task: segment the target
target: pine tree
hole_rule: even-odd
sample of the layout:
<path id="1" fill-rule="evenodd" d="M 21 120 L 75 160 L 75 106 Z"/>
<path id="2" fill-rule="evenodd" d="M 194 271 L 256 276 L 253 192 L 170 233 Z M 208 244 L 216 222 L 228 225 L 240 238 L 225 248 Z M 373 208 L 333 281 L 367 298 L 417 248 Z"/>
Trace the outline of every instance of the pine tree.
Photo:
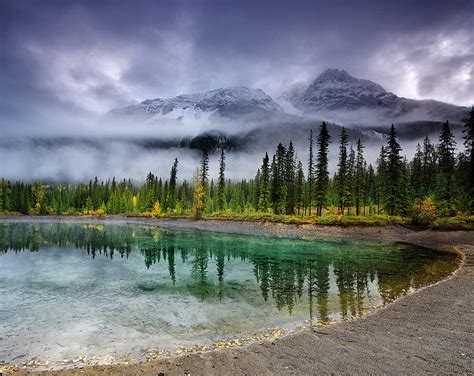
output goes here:
<path id="1" fill-rule="evenodd" d="M 298 214 L 302 213 L 303 207 L 304 207 L 305 183 L 305 179 L 304 174 L 303 165 L 301 161 L 298 161 L 298 164 L 296 176 L 296 195 L 297 199 L 296 202 L 297 212 Z"/>
<path id="2" fill-rule="evenodd" d="M 272 169 L 272 200 L 274 213 L 279 214 L 283 214 L 286 210 L 287 196 L 288 190 L 287 183 L 285 178 L 286 172 L 286 149 L 280 142 L 277 147 L 276 153 L 273 158 Z"/>
<path id="3" fill-rule="evenodd" d="M 423 152 L 422 165 L 422 187 L 423 197 L 431 195 L 434 191 L 435 187 L 435 183 L 437 171 L 437 160 L 436 149 L 428 137 L 425 137 L 423 143 L 423 147 L 422 154 Z"/>
<path id="4" fill-rule="evenodd" d="M 454 215 L 455 211 L 455 190 L 456 190 L 454 178 L 455 168 L 455 149 L 456 143 L 447 120 L 443 125 L 441 131 L 438 148 L 438 165 L 439 170 L 437 178 L 437 185 L 436 194 L 438 201 L 438 205 L 445 215 Z"/>
<path id="5" fill-rule="evenodd" d="M 381 210 L 382 198 L 385 194 L 387 190 L 386 184 L 387 180 L 387 155 L 385 146 L 382 145 L 377 162 L 376 185 L 376 197 L 377 213 L 380 214 Z"/>
<path id="6" fill-rule="evenodd" d="M 176 188 L 177 182 L 178 164 L 178 160 L 176 157 L 175 159 L 170 172 L 170 178 L 168 188 L 168 195 L 167 206 L 173 211 L 176 207 L 176 194 L 177 196 Z M 151 187 L 150 188 L 151 191 L 154 191 L 154 183 L 155 179 L 153 177 L 153 182 Z"/>
<path id="7" fill-rule="evenodd" d="M 360 137 L 357 142 L 357 151 L 355 165 L 354 191 L 354 202 L 356 209 L 356 215 L 359 216 L 360 214 L 360 207 L 364 204 L 365 186 L 365 173 L 364 166 L 365 162 L 363 154 L 363 146 Z"/>
<path id="8" fill-rule="evenodd" d="M 352 145 L 351 145 L 349 153 L 346 182 L 347 187 L 344 198 L 345 205 L 347 209 L 347 215 L 350 215 L 350 210 L 354 205 L 355 178 L 356 164 L 356 155 Z"/>
<path id="9" fill-rule="evenodd" d="M 387 151 L 387 158 L 386 173 L 384 185 L 384 206 L 389 215 L 398 215 L 406 213 L 408 206 L 407 202 L 408 198 L 407 187 L 407 181 L 402 160 L 400 153 L 402 149 L 398 141 L 398 137 L 393 124 L 392 124 L 388 138 Z"/>
<path id="10" fill-rule="evenodd" d="M 309 145 L 308 170 L 308 176 L 307 180 L 308 188 L 308 204 L 309 214 L 311 217 L 311 211 L 313 203 L 314 193 L 314 180 L 315 174 L 314 167 L 313 142 L 313 133 L 312 129 L 310 130 Z"/>
<path id="11" fill-rule="evenodd" d="M 260 183 L 260 192 L 258 204 L 258 210 L 267 212 L 270 205 L 270 170 L 268 153 L 265 153 L 265 157 L 263 158 L 261 170 Z"/>
<path id="12" fill-rule="evenodd" d="M 261 171 L 258 167 L 256 175 L 253 182 L 254 183 L 253 192 L 253 199 L 252 204 L 254 209 L 257 211 L 259 210 L 259 199 L 260 197 Z"/>
<path id="13" fill-rule="evenodd" d="M 217 206 L 219 211 L 224 211 L 226 208 L 226 201 L 225 190 L 226 186 L 225 173 L 225 166 L 226 168 L 225 159 L 225 153 L 223 148 L 222 147 L 221 151 L 219 167 L 219 173 L 217 187 Z"/>
<path id="14" fill-rule="evenodd" d="M 290 141 L 287 150 L 285 164 L 285 182 L 287 187 L 286 208 L 286 215 L 293 215 L 295 211 L 296 201 L 296 170 L 295 153 L 292 141 Z"/>
<path id="15" fill-rule="evenodd" d="M 414 193 L 415 198 L 420 199 L 425 197 L 425 189 L 423 179 L 423 152 L 420 144 L 418 142 L 416 149 L 414 157 L 410 165 L 410 181 L 411 187 Z"/>
<path id="16" fill-rule="evenodd" d="M 369 207 L 369 214 L 373 214 L 373 206 L 377 201 L 377 193 L 376 178 L 374 169 L 372 165 L 373 164 L 369 164 L 367 170 L 366 185 L 367 199 L 367 203 Z"/>
<path id="17" fill-rule="evenodd" d="M 474 104 L 471 109 L 470 116 L 464 127 L 464 137 L 465 155 L 466 161 L 468 168 L 466 172 L 465 185 L 464 189 L 465 193 L 469 199 L 468 205 L 471 212 L 474 211 Z"/>
<path id="18" fill-rule="evenodd" d="M 330 136 L 325 122 L 323 122 L 320 129 L 320 132 L 317 138 L 318 148 L 316 170 L 316 190 L 315 194 L 317 210 L 317 215 L 321 216 L 324 205 L 325 207 L 327 196 L 327 192 L 329 180 L 328 163 L 328 149 L 330 141 Z"/>
<path id="19" fill-rule="evenodd" d="M 202 155 L 200 165 L 200 183 L 203 187 L 207 186 L 208 182 L 209 164 L 209 156 L 208 151 L 209 150 L 205 149 L 202 151 Z"/>
<path id="20" fill-rule="evenodd" d="M 340 136 L 339 157 L 338 168 L 336 176 L 336 186 L 338 195 L 339 203 L 339 207 L 342 214 L 344 214 L 345 206 L 345 199 L 347 195 L 348 187 L 348 166 L 347 153 L 348 137 L 346 131 L 343 126 L 342 128 Z"/>

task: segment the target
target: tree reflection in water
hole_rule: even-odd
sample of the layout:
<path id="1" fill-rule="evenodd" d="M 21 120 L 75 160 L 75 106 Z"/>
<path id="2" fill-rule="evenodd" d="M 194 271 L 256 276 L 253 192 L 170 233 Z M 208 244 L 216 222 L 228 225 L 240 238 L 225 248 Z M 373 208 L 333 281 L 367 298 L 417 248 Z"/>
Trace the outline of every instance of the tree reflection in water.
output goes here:
<path id="1" fill-rule="evenodd" d="M 239 260 L 251 267 L 263 299 L 268 302 L 270 297 L 279 310 L 286 309 L 291 314 L 298 303 L 307 302 L 310 320 L 325 323 L 330 321 L 329 306 L 332 294 L 337 296 L 340 316 L 345 319 L 362 315 L 375 294 L 379 294 L 384 304 L 392 301 L 412 290 L 439 280 L 453 271 L 457 261 L 454 255 L 434 252 L 424 248 L 401 244 L 371 245 L 359 242 L 353 243 L 345 241 L 310 241 L 229 235 L 188 231 L 176 231 L 152 227 L 91 224 L 71 224 L 49 223 L 45 224 L 5 223 L 0 225 L 0 253 L 29 251 L 38 253 L 44 246 L 53 245 L 84 250 L 94 259 L 99 256 L 113 259 L 117 257 L 127 259 L 132 252 L 140 252 L 147 270 L 166 263 L 172 284 L 177 282 L 176 261 L 189 264 L 193 283 L 188 287 L 191 294 L 204 301 L 213 297 L 224 299 L 229 288 L 226 282 L 226 264 L 231 260 Z M 211 260 L 216 269 L 210 268 Z"/>

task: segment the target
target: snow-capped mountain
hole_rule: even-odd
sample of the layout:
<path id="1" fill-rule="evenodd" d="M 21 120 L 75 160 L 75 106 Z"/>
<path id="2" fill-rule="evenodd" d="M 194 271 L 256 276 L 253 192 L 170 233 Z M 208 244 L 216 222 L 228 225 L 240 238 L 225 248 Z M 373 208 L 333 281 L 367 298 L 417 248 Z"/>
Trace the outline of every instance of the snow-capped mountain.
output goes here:
<path id="1" fill-rule="evenodd" d="M 322 73 L 308 85 L 300 84 L 285 93 L 277 99 L 282 107 L 287 109 L 290 104 L 298 114 L 309 116 L 316 116 L 338 122 L 358 124 L 369 124 L 374 122 L 407 121 L 421 120 L 440 121 L 449 120 L 455 122 L 463 121 L 467 113 L 467 108 L 432 100 L 416 100 L 404 98 L 387 91 L 381 86 L 369 80 L 355 78 L 343 70 L 329 69 Z"/>
<path id="2" fill-rule="evenodd" d="M 274 112 L 282 112 L 280 106 L 269 96 L 259 89 L 253 89 L 245 87 L 235 87 L 231 88 L 223 88 L 200 93 L 179 95 L 173 98 L 164 99 L 160 98 L 146 100 L 138 104 L 111 110 L 108 115 L 114 118 L 132 118 L 150 121 L 161 120 L 197 120 L 206 121 L 218 118 L 235 119 L 246 117 L 258 118 Z"/>

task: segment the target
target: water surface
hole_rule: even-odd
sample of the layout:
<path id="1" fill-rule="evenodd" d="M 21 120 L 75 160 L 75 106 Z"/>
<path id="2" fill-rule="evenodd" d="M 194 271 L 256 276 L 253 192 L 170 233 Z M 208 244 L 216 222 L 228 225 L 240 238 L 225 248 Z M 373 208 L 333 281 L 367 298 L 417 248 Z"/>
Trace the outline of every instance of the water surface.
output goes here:
<path id="1" fill-rule="evenodd" d="M 252 336 L 274 327 L 293 328 L 298 324 L 308 325 L 358 317 L 374 307 L 388 303 L 412 290 L 432 283 L 447 276 L 456 268 L 458 260 L 456 256 L 406 244 L 374 244 L 344 240 L 321 240 L 315 241 L 209 233 L 132 225 L 106 223 L 105 224 L 21 223 L 0 223 L 0 362 L 18 363 L 35 357 L 53 362 L 82 356 L 141 355 L 151 348 L 168 350 Z"/>

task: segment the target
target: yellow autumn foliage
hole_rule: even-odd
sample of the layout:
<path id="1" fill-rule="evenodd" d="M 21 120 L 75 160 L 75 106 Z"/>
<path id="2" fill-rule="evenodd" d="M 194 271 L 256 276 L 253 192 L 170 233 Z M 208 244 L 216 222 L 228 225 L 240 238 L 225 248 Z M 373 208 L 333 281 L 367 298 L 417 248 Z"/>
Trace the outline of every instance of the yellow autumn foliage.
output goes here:
<path id="1" fill-rule="evenodd" d="M 415 202 L 413 213 L 413 218 L 416 223 L 426 225 L 431 225 L 436 220 L 437 214 L 436 208 L 432 199 L 428 196 L 423 199 Z"/>
<path id="2" fill-rule="evenodd" d="M 159 201 L 156 201 L 153 206 L 151 213 L 152 217 L 156 217 L 160 216 L 161 212 L 161 208 L 160 203 Z"/>

